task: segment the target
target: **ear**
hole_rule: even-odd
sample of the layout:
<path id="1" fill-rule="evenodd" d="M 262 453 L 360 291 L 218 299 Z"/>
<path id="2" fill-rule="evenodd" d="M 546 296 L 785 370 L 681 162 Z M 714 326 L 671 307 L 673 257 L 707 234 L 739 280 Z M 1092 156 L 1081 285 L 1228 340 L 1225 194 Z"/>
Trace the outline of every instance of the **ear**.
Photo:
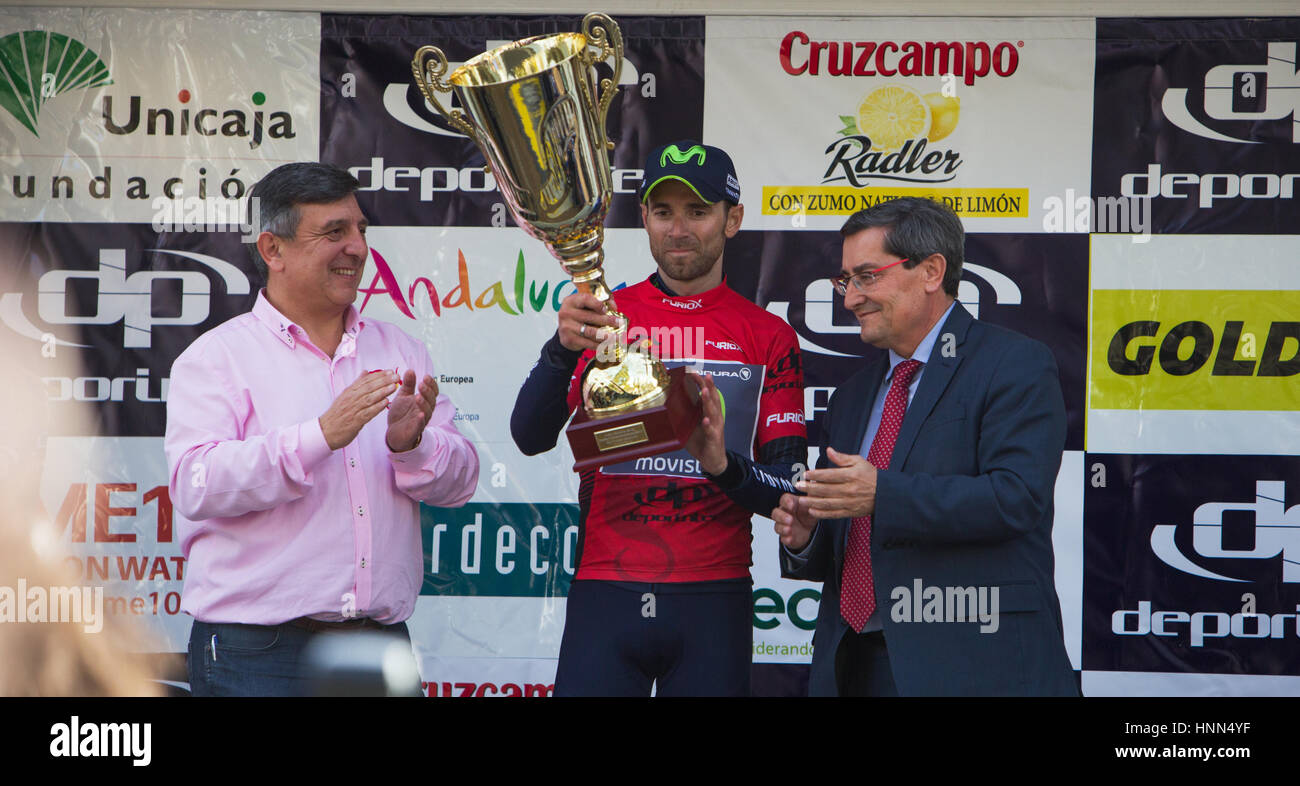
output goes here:
<path id="1" fill-rule="evenodd" d="M 732 239 L 738 232 L 743 221 L 744 208 L 742 203 L 728 208 L 725 229 L 725 236 Z"/>
<path id="2" fill-rule="evenodd" d="M 941 290 L 947 266 L 946 258 L 941 253 L 934 253 L 921 262 L 924 289 L 928 293 L 933 293 Z"/>
<path id="3" fill-rule="evenodd" d="M 643 226 L 648 226 L 648 207 L 644 201 L 640 205 L 640 209 L 642 218 Z"/>
<path id="4" fill-rule="evenodd" d="M 256 245 L 261 256 L 267 266 L 269 272 L 282 272 L 285 266 L 282 256 L 282 240 L 268 231 L 262 231 L 258 237 Z"/>

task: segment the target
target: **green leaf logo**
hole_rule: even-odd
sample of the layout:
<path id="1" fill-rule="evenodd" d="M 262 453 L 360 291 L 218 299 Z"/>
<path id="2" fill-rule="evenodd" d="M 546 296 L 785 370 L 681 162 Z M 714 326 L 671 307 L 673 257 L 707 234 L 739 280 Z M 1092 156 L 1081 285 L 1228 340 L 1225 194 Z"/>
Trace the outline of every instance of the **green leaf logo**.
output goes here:
<path id="1" fill-rule="evenodd" d="M 44 103 L 55 96 L 68 91 L 112 84 L 108 67 L 98 55 L 79 42 L 62 34 L 31 30 L 0 37 L 0 107 L 7 111 L 36 136 L 39 112 Z"/>
<path id="2" fill-rule="evenodd" d="M 839 135 L 850 136 L 858 133 L 857 120 L 852 116 L 842 115 L 838 117 L 844 124 L 844 128 L 837 132 Z"/>

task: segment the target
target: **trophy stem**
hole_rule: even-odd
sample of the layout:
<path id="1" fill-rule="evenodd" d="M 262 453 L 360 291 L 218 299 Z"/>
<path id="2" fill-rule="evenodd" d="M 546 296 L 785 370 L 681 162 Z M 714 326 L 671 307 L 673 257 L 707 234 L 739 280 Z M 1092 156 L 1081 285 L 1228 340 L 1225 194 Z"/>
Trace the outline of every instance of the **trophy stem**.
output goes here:
<path id="1" fill-rule="evenodd" d="M 611 335 L 597 352 L 594 362 L 599 366 L 606 367 L 618 365 L 622 362 L 627 352 L 626 336 L 628 327 L 628 322 L 625 316 L 616 310 L 611 292 L 605 282 L 603 268 L 597 267 L 584 273 L 575 274 L 572 279 L 580 292 L 591 295 L 601 302 L 606 313 L 616 317 L 619 323 L 618 327 L 605 329 Z"/>

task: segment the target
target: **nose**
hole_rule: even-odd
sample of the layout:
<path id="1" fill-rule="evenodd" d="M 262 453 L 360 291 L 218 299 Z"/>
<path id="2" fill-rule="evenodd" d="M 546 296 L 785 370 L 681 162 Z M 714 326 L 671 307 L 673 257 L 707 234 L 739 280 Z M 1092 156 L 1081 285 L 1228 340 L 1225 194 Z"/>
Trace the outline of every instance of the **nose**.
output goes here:
<path id="1" fill-rule="evenodd" d="M 849 282 L 844 297 L 844 301 L 845 307 L 851 311 L 866 300 L 866 296 L 851 282 Z"/>
<path id="2" fill-rule="evenodd" d="M 364 260 L 368 254 L 368 247 L 364 235 L 357 226 L 350 229 L 344 249 L 346 253 L 359 259 Z"/>
<path id="3" fill-rule="evenodd" d="M 678 214 L 674 214 L 668 223 L 668 237 L 684 237 L 689 236 L 686 220 L 684 216 Z"/>

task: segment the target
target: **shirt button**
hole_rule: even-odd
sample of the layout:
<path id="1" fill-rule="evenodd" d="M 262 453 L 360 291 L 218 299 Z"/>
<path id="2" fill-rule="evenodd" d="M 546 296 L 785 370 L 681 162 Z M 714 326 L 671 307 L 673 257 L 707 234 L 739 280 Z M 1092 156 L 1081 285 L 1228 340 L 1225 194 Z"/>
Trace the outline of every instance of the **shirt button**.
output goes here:
<path id="1" fill-rule="evenodd" d="M 354 458 L 350 458 L 349 461 L 350 466 L 355 467 L 356 463 Z"/>
<path id="2" fill-rule="evenodd" d="M 362 568 L 366 568 L 366 559 L 362 558 L 360 563 L 360 567 Z"/>
<path id="3" fill-rule="evenodd" d="M 357 510 L 359 516 L 364 516 L 364 512 L 363 507 L 359 506 L 358 506 Z"/>

